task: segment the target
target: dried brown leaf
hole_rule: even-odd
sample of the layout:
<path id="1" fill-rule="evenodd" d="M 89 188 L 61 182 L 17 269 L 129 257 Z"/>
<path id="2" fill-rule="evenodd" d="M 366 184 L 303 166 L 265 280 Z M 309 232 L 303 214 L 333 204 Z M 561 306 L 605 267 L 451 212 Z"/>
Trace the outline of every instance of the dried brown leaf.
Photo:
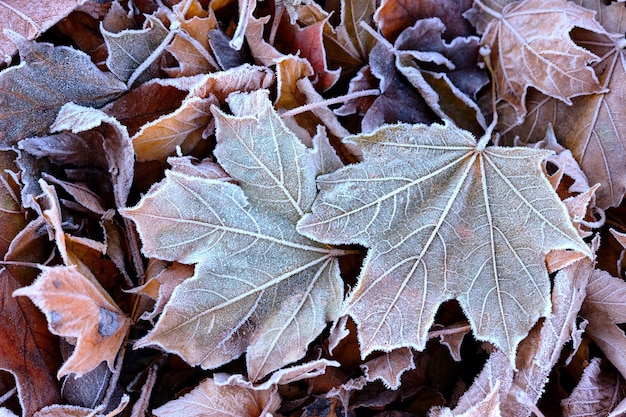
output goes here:
<path id="1" fill-rule="evenodd" d="M 315 74 L 315 78 L 313 82 L 317 89 L 321 91 L 326 91 L 338 81 L 341 69 L 330 70 L 328 67 L 326 53 L 323 38 L 324 28 L 327 23 L 325 20 L 316 22 L 301 29 L 297 24 L 290 24 L 287 17 L 285 16 L 279 28 L 279 36 L 284 49 L 288 52 L 295 54 L 299 52 L 301 56 L 307 59 L 311 65 Z"/>
<path id="2" fill-rule="evenodd" d="M 131 138 L 138 161 L 157 160 L 165 162 L 168 157 L 176 154 L 178 149 L 184 154 L 188 154 L 204 137 L 204 132 L 212 118 L 210 111 L 210 106 L 219 104 L 214 95 L 207 98 L 192 97 L 185 99 L 177 110 L 145 125 Z"/>
<path id="3" fill-rule="evenodd" d="M 217 21 L 211 8 L 207 11 L 203 9 L 201 4 L 196 0 L 192 2 L 182 2 L 175 5 L 173 9 L 177 16 L 180 23 L 180 28 L 173 40 L 166 48 L 178 61 L 178 67 L 165 69 L 169 76 L 175 77 L 188 76 L 208 73 L 219 69 L 211 50 L 209 43 L 209 32 L 217 27 Z"/>

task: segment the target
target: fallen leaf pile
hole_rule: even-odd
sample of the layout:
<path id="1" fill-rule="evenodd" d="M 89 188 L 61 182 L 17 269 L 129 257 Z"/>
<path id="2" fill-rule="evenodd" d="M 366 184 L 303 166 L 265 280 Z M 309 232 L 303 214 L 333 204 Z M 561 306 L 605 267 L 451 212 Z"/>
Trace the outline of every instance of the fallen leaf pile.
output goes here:
<path id="1" fill-rule="evenodd" d="M 0 1 L 0 270 L 0 416 L 78 416 L 403 417 L 420 416 L 618 416 L 626 412 L 626 203 L 626 89 L 626 5 L 600 0 L 275 0 L 92 0 L 44 2 Z"/>

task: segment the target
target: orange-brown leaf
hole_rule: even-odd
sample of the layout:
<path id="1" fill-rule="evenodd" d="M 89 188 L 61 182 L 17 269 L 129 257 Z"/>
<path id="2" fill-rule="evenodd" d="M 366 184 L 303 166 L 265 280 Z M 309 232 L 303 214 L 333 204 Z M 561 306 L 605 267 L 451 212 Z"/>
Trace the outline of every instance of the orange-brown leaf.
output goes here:
<path id="1" fill-rule="evenodd" d="M 32 285 L 14 291 L 13 296 L 28 296 L 46 315 L 50 332 L 68 338 L 76 338 L 76 346 L 72 355 L 59 370 L 57 375 L 59 378 L 70 373 L 81 375 L 93 369 L 105 360 L 112 370 L 115 358 L 131 322 L 118 307 L 112 304 L 101 294 L 102 290 L 97 288 L 74 267 L 59 266 L 46 268 Z"/>

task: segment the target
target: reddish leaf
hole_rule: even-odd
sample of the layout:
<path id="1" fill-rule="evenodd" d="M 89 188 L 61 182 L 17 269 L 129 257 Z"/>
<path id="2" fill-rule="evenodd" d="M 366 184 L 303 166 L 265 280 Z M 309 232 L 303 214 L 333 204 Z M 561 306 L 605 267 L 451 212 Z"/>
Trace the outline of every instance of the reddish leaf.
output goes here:
<path id="1" fill-rule="evenodd" d="M 329 70 L 327 65 L 326 54 L 323 42 L 323 32 L 326 21 L 320 21 L 308 26 L 301 28 L 296 24 L 293 25 L 289 23 L 288 18 L 284 16 L 279 29 L 280 40 L 286 50 L 291 53 L 299 53 L 309 61 L 315 73 L 316 77 L 313 84 L 321 91 L 327 90 L 335 84 L 339 78 L 341 69 Z"/>
<path id="2" fill-rule="evenodd" d="M 445 39 L 449 41 L 460 36 L 467 36 L 473 34 L 473 29 L 469 23 L 462 17 L 462 13 L 471 7 L 473 2 L 470 0 L 449 0 L 444 2 L 435 0 L 383 0 L 374 17 L 381 31 L 386 38 L 392 41 L 406 28 L 413 25 L 417 21 L 424 18 L 437 17 L 442 20 L 446 28 L 445 35 Z"/>
<path id="3" fill-rule="evenodd" d="M 61 364 L 61 357 L 57 348 L 58 344 L 58 339 L 48 331 L 45 318 L 29 300 L 12 298 L 12 293 L 21 287 L 16 277 L 2 267 L 0 275 L 0 315 L 3 319 L 0 323 L 0 340 L 4 341 L 0 346 L 0 368 L 10 372 L 15 376 L 21 404 L 25 416 L 32 416 L 34 412 L 47 405 L 53 404 L 60 401 L 60 390 L 55 374 Z"/>

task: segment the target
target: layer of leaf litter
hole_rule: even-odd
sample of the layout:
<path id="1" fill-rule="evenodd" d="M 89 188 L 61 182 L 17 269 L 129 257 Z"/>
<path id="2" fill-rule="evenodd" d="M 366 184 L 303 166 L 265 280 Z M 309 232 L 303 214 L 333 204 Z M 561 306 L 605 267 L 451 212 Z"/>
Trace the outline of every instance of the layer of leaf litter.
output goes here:
<path id="1" fill-rule="evenodd" d="M 447 300 L 457 299 L 469 319 L 476 338 L 494 343 L 514 364 L 516 347 L 539 318 L 550 314 L 550 282 L 545 263 L 546 253 L 556 249 L 571 249 L 590 255 L 590 251 L 571 225 L 567 212 L 543 174 L 541 162 L 550 152 L 525 148 L 484 147 L 485 137 L 479 145 L 471 134 L 452 125 L 401 125 L 382 126 L 371 134 L 346 138 L 362 148 L 365 155 L 364 162 L 345 167 L 333 173 L 318 177 L 320 192 L 313 205 L 312 212 L 304 216 L 298 225 L 299 232 L 322 242 L 336 244 L 360 244 L 369 248 L 357 286 L 349 296 L 343 311 L 356 321 L 362 358 L 376 350 L 390 351 L 404 346 L 424 350 L 429 329 L 440 304 Z"/>

